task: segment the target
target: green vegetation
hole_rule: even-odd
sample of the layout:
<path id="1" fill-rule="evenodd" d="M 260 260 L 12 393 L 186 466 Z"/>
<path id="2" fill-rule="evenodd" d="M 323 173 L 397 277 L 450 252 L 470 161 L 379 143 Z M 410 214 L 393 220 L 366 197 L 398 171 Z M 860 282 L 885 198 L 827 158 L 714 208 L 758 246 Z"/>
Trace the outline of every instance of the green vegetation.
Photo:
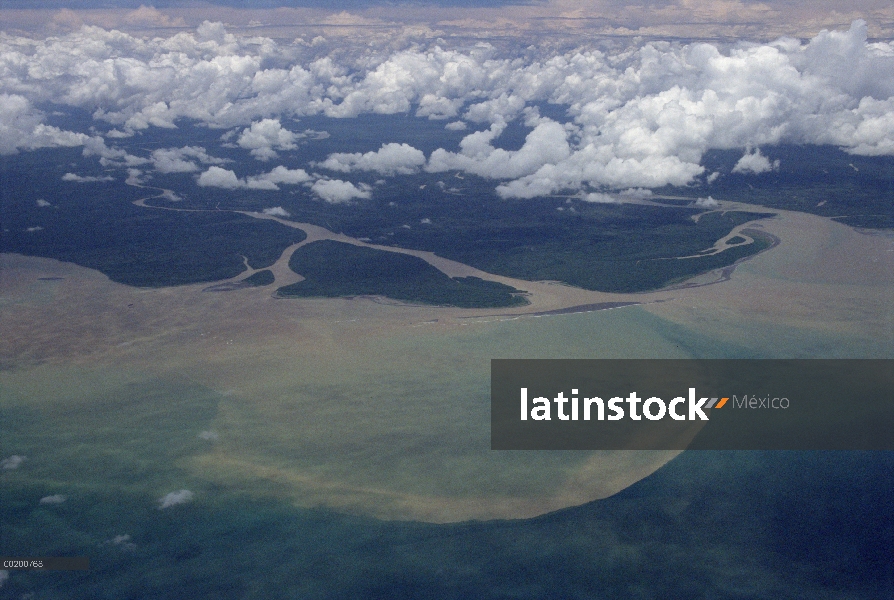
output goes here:
<path id="1" fill-rule="evenodd" d="M 374 198 L 345 205 L 327 204 L 300 189 L 288 194 L 194 191 L 188 201 L 195 206 L 212 207 L 219 204 L 255 210 L 281 203 L 295 218 L 382 244 L 431 251 L 494 273 L 528 279 L 553 279 L 582 287 L 610 291 L 643 291 L 729 264 L 761 249 L 759 245 L 746 245 L 735 251 L 669 265 L 649 265 L 642 261 L 710 253 L 710 248 L 736 225 L 765 214 L 711 213 L 694 224 L 690 217 L 705 210 L 693 205 L 696 198 L 709 196 L 777 208 L 809 212 L 859 227 L 894 227 L 894 161 L 889 157 L 852 156 L 832 147 L 782 146 L 761 148 L 771 161 L 780 160 L 778 170 L 760 174 L 732 173 L 742 150 L 708 151 L 703 160 L 707 173 L 720 173 L 714 181 L 681 188 L 669 187 L 654 191 L 658 194 L 685 198 L 661 199 L 668 207 L 621 205 L 592 205 L 575 198 L 499 199 L 494 192 L 495 181 L 446 173 L 395 177 L 376 187 Z M 363 174 L 352 180 L 363 181 Z"/>
<path id="2" fill-rule="evenodd" d="M 743 236 L 736 235 L 726 240 L 726 244 L 731 245 L 740 244 L 747 241 L 746 238 L 742 237 Z"/>
<path id="3" fill-rule="evenodd" d="M 275 277 L 270 269 L 265 269 L 254 273 L 250 276 L 242 280 L 242 282 L 254 287 L 260 287 L 269 285 L 275 282 Z"/>
<path id="4" fill-rule="evenodd" d="M 696 223 L 692 217 L 706 211 L 692 206 L 668 207 L 625 204 L 594 204 L 575 198 L 500 199 L 494 194 L 494 182 L 468 175 L 461 179 L 448 174 L 421 174 L 394 178 L 377 187 L 373 198 L 348 204 L 331 204 L 310 197 L 310 192 L 297 191 L 294 195 L 277 193 L 211 192 L 204 189 L 193 194 L 187 205 L 206 208 L 230 206 L 243 210 L 256 210 L 281 204 L 296 221 L 318 224 L 333 231 L 393 247 L 430 251 L 491 273 L 531 280 L 556 280 L 587 289 L 623 292 L 645 291 L 731 263 L 761 249 L 749 244 L 732 253 L 705 260 L 678 261 L 674 264 L 650 265 L 641 262 L 690 255 L 709 249 L 737 225 L 769 216 L 773 213 L 710 212 Z"/>
<path id="5" fill-rule="evenodd" d="M 583 217 L 576 227 L 555 228 L 551 231 L 536 222 L 514 235 L 499 231 L 483 232 L 477 240 L 467 233 L 460 238 L 461 244 L 438 248 L 436 252 L 487 271 L 533 280 L 558 280 L 587 289 L 617 292 L 635 292 L 653 289 L 729 264 L 764 249 L 767 245 L 755 244 L 738 247 L 716 255 L 680 260 L 675 257 L 693 255 L 713 244 L 735 226 L 770 214 L 735 212 L 706 214 L 696 224 L 685 212 L 645 207 L 598 207 L 599 211 L 612 211 L 606 216 Z M 490 251 L 494 246 L 502 246 L 502 252 Z M 581 213 L 590 207 L 580 207 Z"/>
<path id="6" fill-rule="evenodd" d="M 755 175 L 732 173 L 733 166 L 742 155 L 742 150 L 709 151 L 702 160 L 707 173 L 717 172 L 721 176 L 712 182 L 685 188 L 664 187 L 656 193 L 696 198 L 711 195 L 717 199 L 738 201 L 775 208 L 799 211 L 832 218 L 850 226 L 864 228 L 894 228 L 894 159 L 889 156 L 866 156 L 852 155 L 830 146 L 805 146 L 785 145 L 761 147 L 761 152 L 771 161 L 779 160 L 778 170 Z"/>
<path id="7" fill-rule="evenodd" d="M 279 288 L 277 294 L 287 297 L 340 297 L 362 295 L 379 295 L 402 301 L 470 308 L 503 307 L 524 304 L 524 299 L 517 295 L 519 290 L 497 283 L 474 278 L 450 278 L 418 257 L 327 240 L 323 240 L 298 248 L 289 261 L 289 268 L 305 277 L 304 281 Z"/>
<path id="8" fill-rule="evenodd" d="M 0 251 L 42 256 L 67 261 L 101 271 L 114 281 L 136 286 L 155 287 L 213 281 L 235 277 L 245 269 L 243 256 L 253 268 L 267 267 L 277 260 L 288 246 L 306 238 L 304 231 L 226 211 L 188 212 L 144 208 L 133 205 L 133 200 L 152 195 L 155 190 L 130 187 L 117 180 L 84 184 L 61 181 L 61 176 L 71 168 L 68 160 L 60 163 L 58 155 L 63 150 L 47 150 L 6 158 L 2 162 L 2 235 L 0 239 Z M 108 174 L 99 171 L 89 175 L 100 176 Z M 50 204 L 40 207 L 38 199 Z"/>
<path id="9" fill-rule="evenodd" d="M 41 150 L 3 158 L 0 162 L 3 189 L 1 250 L 57 258 L 98 269 L 117 281 L 146 287 L 226 279 L 240 275 L 245 255 L 254 269 L 269 266 L 289 244 L 304 237 L 300 232 L 225 211 L 283 207 L 295 221 L 307 222 L 379 244 L 434 252 L 492 273 L 532 280 L 557 280 L 588 289 L 631 293 L 653 289 L 727 265 L 762 249 L 762 244 L 749 244 L 712 255 L 711 248 L 735 226 L 772 213 L 708 212 L 696 223 L 691 217 L 706 211 L 694 205 L 694 198 L 709 196 L 784 209 L 806 211 L 860 227 L 894 227 L 894 161 L 889 157 L 858 157 L 830 147 L 764 147 L 761 152 L 780 165 L 778 170 L 757 175 L 731 173 L 742 151 L 711 151 L 703 159 L 708 172 L 721 174 L 713 182 L 655 191 L 659 194 L 688 198 L 661 201 L 672 206 L 588 203 L 573 197 L 548 197 L 520 200 L 501 199 L 494 193 L 495 181 L 453 173 L 428 173 L 391 177 L 376 185 L 371 198 L 338 204 L 323 202 L 304 186 L 284 186 L 279 190 L 198 188 L 191 173 L 154 174 L 152 184 L 175 190 L 184 200 L 150 199 L 148 205 L 209 211 L 189 213 L 134 207 L 131 200 L 151 195 L 153 191 L 123 185 L 120 170 L 105 171 L 98 163 L 83 159 L 78 149 Z M 303 126 L 332 132 L 332 137 L 308 143 L 280 159 L 287 168 L 301 168 L 333 151 L 367 151 L 378 147 L 399 123 L 402 139 L 428 151 L 441 143 L 430 123 L 411 118 L 365 118 L 348 122 L 322 118 L 302 120 Z M 212 154 L 233 159 L 231 165 L 240 178 L 259 173 L 259 167 L 231 148 L 210 148 L 217 138 L 205 139 Z M 63 174 L 73 170 L 82 175 L 119 177 L 114 182 L 80 184 L 60 181 Z M 176 145 L 177 132 L 152 130 L 144 135 L 146 144 Z M 371 174 L 338 175 L 357 183 L 372 183 Z M 671 261 L 664 259 L 702 254 L 698 259 Z M 36 199 L 46 199 L 52 206 L 37 207 Z"/>

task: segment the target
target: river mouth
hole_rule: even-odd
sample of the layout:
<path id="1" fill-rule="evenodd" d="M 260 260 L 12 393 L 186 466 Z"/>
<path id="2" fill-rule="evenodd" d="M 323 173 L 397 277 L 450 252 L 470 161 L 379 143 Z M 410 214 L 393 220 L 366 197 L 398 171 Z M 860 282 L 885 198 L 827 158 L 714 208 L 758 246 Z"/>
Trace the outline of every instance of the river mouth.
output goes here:
<path id="1" fill-rule="evenodd" d="M 107 489 L 123 486 L 154 502 L 172 490 L 189 489 L 200 495 L 225 490 L 382 518 L 439 522 L 500 518 L 524 518 L 609 496 L 655 470 L 674 456 L 675 452 L 551 453 L 492 452 L 489 448 L 489 362 L 491 358 L 679 358 L 888 357 L 893 355 L 894 240 L 883 234 L 869 236 L 817 216 L 780 211 L 780 217 L 764 222 L 763 229 L 781 240 L 778 246 L 739 265 L 732 276 L 715 284 L 676 288 L 641 294 L 603 294 L 543 283 L 522 282 L 532 294 L 532 305 L 515 309 L 476 310 L 384 304 L 368 299 L 275 299 L 265 288 L 242 288 L 219 294 L 201 293 L 207 285 L 145 290 L 116 284 L 94 271 L 47 259 L 2 255 L 0 298 L 5 313 L 0 338 L 0 405 L 6 419 L 3 454 L 28 456 L 16 476 L 75 488 Z"/>

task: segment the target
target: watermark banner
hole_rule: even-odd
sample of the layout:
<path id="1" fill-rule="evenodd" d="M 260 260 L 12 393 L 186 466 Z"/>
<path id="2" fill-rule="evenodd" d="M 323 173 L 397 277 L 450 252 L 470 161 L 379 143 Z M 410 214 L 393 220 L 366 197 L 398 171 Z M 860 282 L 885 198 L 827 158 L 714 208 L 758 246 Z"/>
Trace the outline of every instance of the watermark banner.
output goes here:
<path id="1" fill-rule="evenodd" d="M 495 450 L 619 450 L 623 449 L 804 450 L 894 450 L 894 359 L 702 360 L 536 359 L 494 359 L 491 363 L 491 447 Z"/>
<path id="2" fill-rule="evenodd" d="M 0 556 L 0 570 L 89 570 L 89 557 L 33 557 L 11 556 Z"/>

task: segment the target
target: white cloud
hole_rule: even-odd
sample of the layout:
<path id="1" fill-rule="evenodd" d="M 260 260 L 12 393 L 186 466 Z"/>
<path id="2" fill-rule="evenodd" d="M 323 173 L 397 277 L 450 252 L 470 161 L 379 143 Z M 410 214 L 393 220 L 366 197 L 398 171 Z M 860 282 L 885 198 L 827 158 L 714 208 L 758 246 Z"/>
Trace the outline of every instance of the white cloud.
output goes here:
<path id="1" fill-rule="evenodd" d="M 463 131 L 467 129 L 467 125 L 462 121 L 455 121 L 446 124 L 445 129 L 452 131 Z"/>
<path id="2" fill-rule="evenodd" d="M 13 455 L 5 459 L 0 460 L 0 469 L 10 470 L 18 468 L 27 458 L 26 456 L 18 455 Z"/>
<path id="3" fill-rule="evenodd" d="M 63 130 L 43 123 L 44 114 L 33 107 L 32 101 L 21 94 L 1 93 L 0 98 L 0 154 L 10 154 L 20 150 L 30 150 L 47 147 L 70 147 L 83 145 L 90 137 L 86 134 Z M 4 61 L 0 58 L 0 67 L 4 66 Z M 0 51 L 4 45 L 0 43 Z"/>
<path id="4" fill-rule="evenodd" d="M 558 163 L 568 158 L 571 154 L 565 128 L 557 122 L 547 120 L 536 126 L 527 136 L 524 144 L 518 151 L 509 151 L 494 147 L 491 142 L 500 135 L 505 127 L 498 124 L 492 125 L 488 130 L 476 132 L 468 135 L 460 143 L 460 153 L 455 153 L 440 149 L 432 152 L 427 169 L 432 172 L 439 172 L 449 170 L 460 170 L 491 178 L 515 178 L 533 174 L 545 165 Z"/>
<path id="5" fill-rule="evenodd" d="M 84 156 L 99 156 L 101 165 L 105 167 L 118 167 L 131 168 L 151 163 L 149 159 L 132 155 L 122 149 L 107 146 L 104 139 L 100 137 L 93 137 L 88 139 L 84 143 Z"/>
<path id="6" fill-rule="evenodd" d="M 504 92 L 498 97 L 482 102 L 480 102 L 469 107 L 464 116 L 465 119 L 473 122 L 496 123 L 504 124 L 512 120 L 521 113 L 526 103 L 524 98 L 518 95 Z"/>
<path id="7" fill-rule="evenodd" d="M 48 125 L 45 114 L 34 107 L 52 103 L 83 109 L 126 135 L 151 126 L 172 128 L 182 119 L 240 131 L 236 142 L 262 160 L 294 148 L 301 135 L 283 128 L 282 120 L 320 114 L 334 117 L 415 112 L 418 117 L 457 119 L 479 123 L 488 129 L 467 135 L 460 149 L 443 148 L 431 153 L 426 167 L 432 171 L 459 170 L 494 179 L 497 191 L 504 196 L 532 197 L 564 190 L 579 194 L 592 189 L 652 188 L 668 184 L 684 185 L 703 175 L 702 158 L 708 149 L 764 148 L 781 143 L 834 145 L 859 155 L 894 155 L 894 43 L 868 41 L 866 24 L 857 20 L 847 31 L 823 31 L 807 42 L 784 38 L 770 43 L 715 44 L 650 42 L 608 52 L 584 44 L 566 53 L 547 43 L 509 56 L 487 43 L 458 49 L 408 38 L 369 48 L 365 41 L 324 55 L 328 42 L 282 44 L 267 38 L 233 36 L 220 23 L 204 23 L 196 31 L 149 39 L 89 26 L 41 40 L 9 34 L 0 38 L 0 154 L 43 147 L 82 145 L 106 167 L 134 168 L 151 160 L 106 146 L 102 139 Z M 388 163 L 382 148 L 374 153 L 329 155 L 333 169 L 402 173 L 420 167 L 416 154 Z M 277 189 L 275 176 L 238 179 L 232 171 L 209 169 L 199 176 L 204 185 Z M 520 150 L 506 151 L 493 145 L 507 124 L 518 118 L 533 129 Z M 156 168 L 197 170 L 190 165 L 211 164 L 199 156 L 156 156 Z M 535 106 L 557 105 L 572 121 L 563 125 L 538 116 Z M 164 18 L 148 9 L 133 16 L 140 22 Z M 744 165 L 766 167 L 754 152 Z M 447 129 L 459 131 L 463 121 L 453 120 Z"/>
<path id="8" fill-rule="evenodd" d="M 699 198 L 695 201 L 695 205 L 701 208 L 715 208 L 719 206 L 719 202 L 710 196 L 706 198 Z"/>
<path id="9" fill-rule="evenodd" d="M 219 434 L 213 431 L 207 430 L 199 433 L 198 436 L 201 439 L 209 441 L 215 441 L 219 438 Z"/>
<path id="10" fill-rule="evenodd" d="M 606 204 L 613 203 L 618 203 L 619 201 L 616 197 L 608 194 L 603 193 L 593 192 L 585 195 L 581 198 L 585 201 L 593 203 L 602 203 Z"/>
<path id="11" fill-rule="evenodd" d="M 262 213 L 268 215 L 286 218 L 290 216 L 290 213 L 280 206 L 275 207 L 263 209 Z"/>
<path id="12" fill-rule="evenodd" d="M 53 205 L 49 202 L 43 199 L 37 199 L 35 204 L 39 207 L 49 207 Z"/>
<path id="13" fill-rule="evenodd" d="M 111 176 L 82 176 L 72 173 L 67 173 L 62 176 L 61 180 L 68 182 L 87 183 L 112 181 L 115 179 Z"/>
<path id="14" fill-rule="evenodd" d="M 619 196 L 620 195 L 627 198 L 642 199 L 647 198 L 653 195 L 653 193 L 651 190 L 642 188 L 629 188 L 619 192 Z"/>
<path id="15" fill-rule="evenodd" d="M 215 187 L 227 189 L 233 189 L 241 187 L 245 187 L 245 183 L 239 180 L 234 171 L 215 166 L 211 166 L 205 172 L 201 173 L 197 181 L 198 185 L 204 187 Z"/>
<path id="16" fill-rule="evenodd" d="M 145 184 L 148 177 L 144 177 L 142 170 L 134 168 L 127 168 L 127 177 L 124 182 L 128 185 L 141 185 Z"/>
<path id="17" fill-rule="evenodd" d="M 262 190 L 279 190 L 278 184 L 295 185 L 311 181 L 312 177 L 302 169 L 296 169 L 292 170 L 279 166 L 266 173 L 241 179 L 237 177 L 234 171 L 215 166 L 211 166 L 204 172 L 200 174 L 197 180 L 198 185 L 204 187 L 215 187 L 227 189 L 235 189 L 240 188 Z"/>
<path id="18" fill-rule="evenodd" d="M 363 153 L 333 153 L 325 160 L 315 165 L 332 170 L 343 172 L 350 172 L 355 170 L 372 171 L 385 175 L 410 174 L 417 172 L 426 162 L 424 154 L 419 150 L 405 143 L 386 143 L 378 151 Z"/>
<path id="19" fill-rule="evenodd" d="M 187 503 L 193 500 L 194 496 L 194 493 L 185 489 L 181 489 L 181 490 L 173 492 L 167 494 L 159 500 L 160 505 L 159 509 L 166 509 L 181 504 Z"/>
<path id="20" fill-rule="evenodd" d="M 780 163 L 779 159 L 772 162 L 766 157 L 762 155 L 759 149 L 755 149 L 753 152 L 747 151 L 739 160 L 733 168 L 732 172 L 737 173 L 748 173 L 757 174 L 771 171 L 778 170 Z"/>
<path id="21" fill-rule="evenodd" d="M 225 159 L 221 159 L 210 156 L 203 147 L 187 146 L 182 148 L 157 149 L 150 154 L 154 169 L 161 173 L 195 172 L 200 169 L 196 161 L 205 164 L 219 165 L 229 162 Z"/>
<path id="22" fill-rule="evenodd" d="M 252 123 L 250 127 L 243 130 L 237 142 L 240 147 L 250 150 L 251 155 L 261 160 L 269 160 L 278 156 L 276 150 L 291 150 L 297 147 L 295 143 L 299 136 L 283 127 L 278 119 L 266 119 Z"/>
<path id="23" fill-rule="evenodd" d="M 268 173 L 258 176 L 257 179 L 261 179 L 276 184 L 295 185 L 311 181 L 311 176 L 307 174 L 304 169 L 288 169 L 283 166 L 277 166 Z"/>
<path id="24" fill-rule="evenodd" d="M 863 97 L 854 111 L 839 113 L 833 116 L 825 131 L 829 142 L 843 146 L 853 154 L 870 156 L 894 154 L 894 98 L 887 98 L 883 100 L 877 100 L 871 97 Z"/>
<path id="25" fill-rule="evenodd" d="M 59 494 L 55 494 L 57 495 L 53 495 L 42 497 L 39 502 L 42 505 L 47 505 L 60 504 L 66 502 L 66 496 Z"/>
<path id="26" fill-rule="evenodd" d="M 172 17 L 151 6 L 142 5 L 128 14 L 124 17 L 124 22 L 133 26 L 156 27 L 184 27 L 186 24 L 183 17 Z"/>
<path id="27" fill-rule="evenodd" d="M 331 203 L 344 203 L 356 198 L 369 198 L 370 194 L 369 190 L 362 189 L 347 181 L 332 179 L 322 179 L 317 181 L 311 186 L 311 190 L 324 200 Z"/>

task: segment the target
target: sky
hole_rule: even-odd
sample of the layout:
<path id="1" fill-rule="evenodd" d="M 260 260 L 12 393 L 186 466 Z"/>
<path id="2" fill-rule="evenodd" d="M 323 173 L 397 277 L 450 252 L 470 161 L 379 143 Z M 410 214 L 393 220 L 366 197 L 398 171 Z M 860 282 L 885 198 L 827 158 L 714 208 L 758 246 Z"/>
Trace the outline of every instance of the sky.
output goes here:
<path id="1" fill-rule="evenodd" d="M 886 0 L 687 0 L 534 0 L 525 2 L 507 0 L 260 0 L 253 2 L 222 0 L 203 2 L 172 0 L 144 4 L 133 0 L 4 0 L 0 14 L 0 28 L 7 30 L 53 31 L 85 23 L 131 30 L 164 27 L 197 27 L 203 20 L 222 21 L 232 28 L 253 26 L 270 28 L 299 27 L 330 22 L 381 27 L 416 25 L 456 33 L 509 36 L 556 35 L 635 35 L 698 38 L 746 38 L 765 41 L 784 35 L 804 38 L 816 35 L 821 29 L 840 28 L 859 18 L 867 22 L 870 38 L 889 38 L 894 30 L 894 4 Z"/>
<path id="2" fill-rule="evenodd" d="M 197 186 L 260 189 L 306 186 L 324 200 L 338 202 L 371 197 L 376 180 L 421 172 L 464 172 L 494 180 L 494 190 L 503 197 L 526 198 L 567 192 L 600 202 L 606 190 L 642 194 L 655 187 L 714 181 L 700 162 L 709 149 L 741 151 L 737 173 L 759 173 L 779 169 L 760 149 L 779 144 L 833 145 L 858 155 L 894 155 L 894 43 L 873 39 L 870 22 L 862 18 L 803 38 L 787 36 L 721 39 L 599 34 L 590 29 L 516 31 L 508 37 L 455 24 L 451 28 L 389 21 L 366 14 L 316 12 L 317 24 L 292 27 L 255 20 L 250 26 L 231 22 L 243 12 L 216 12 L 205 7 L 199 13 L 166 11 L 146 7 L 124 11 L 44 11 L 51 18 L 32 30 L 6 28 L 0 38 L 0 153 L 8 154 L 48 147 L 82 147 L 84 156 L 132 181 L 148 181 L 154 173 L 193 172 Z M 407 113 L 442 124 L 446 131 L 463 133 L 461 144 L 428 152 L 384 138 L 379 149 L 365 153 L 337 152 L 296 170 L 282 165 L 281 156 L 320 132 L 307 131 L 300 119 L 314 115 L 342 118 Z M 220 131 L 220 144 L 246 151 L 251 160 L 237 168 L 219 156 L 219 148 L 183 144 L 138 155 L 127 152 L 125 141 L 155 128 L 174 129 L 185 120 Z M 70 106 L 90 113 L 95 127 L 71 130 L 50 119 L 51 106 Z M 529 134 L 519 149 L 503 150 L 498 141 L 510 123 L 523 123 Z M 729 6 L 764 10 L 767 4 L 736 3 Z M 223 17 L 189 24 L 197 14 Z M 691 10 L 717 3 L 683 2 Z M 277 14 L 262 11 L 251 15 L 273 19 Z M 71 183 L 86 175 L 71 172 Z"/>

